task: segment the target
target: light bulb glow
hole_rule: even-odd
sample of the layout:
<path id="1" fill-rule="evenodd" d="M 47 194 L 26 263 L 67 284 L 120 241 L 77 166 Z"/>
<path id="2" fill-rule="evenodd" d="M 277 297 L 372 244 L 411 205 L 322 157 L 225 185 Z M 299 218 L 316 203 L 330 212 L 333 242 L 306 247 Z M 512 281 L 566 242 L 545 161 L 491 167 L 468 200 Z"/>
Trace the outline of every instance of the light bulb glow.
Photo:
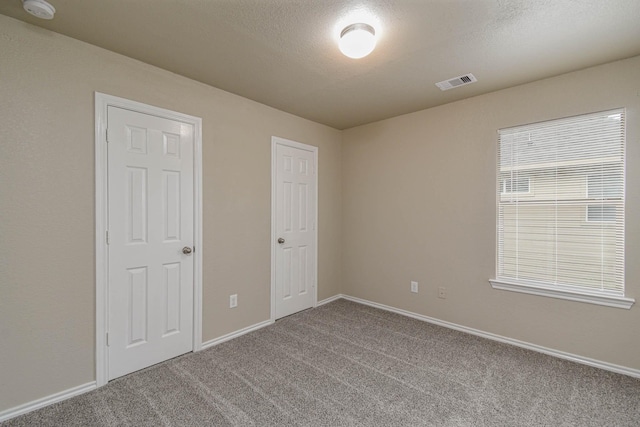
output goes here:
<path id="1" fill-rule="evenodd" d="M 376 45 L 375 31 L 373 27 L 367 24 L 361 23 L 352 24 L 343 29 L 340 37 L 339 46 L 342 53 L 346 56 L 354 59 L 358 59 L 366 56 L 372 52 Z"/>

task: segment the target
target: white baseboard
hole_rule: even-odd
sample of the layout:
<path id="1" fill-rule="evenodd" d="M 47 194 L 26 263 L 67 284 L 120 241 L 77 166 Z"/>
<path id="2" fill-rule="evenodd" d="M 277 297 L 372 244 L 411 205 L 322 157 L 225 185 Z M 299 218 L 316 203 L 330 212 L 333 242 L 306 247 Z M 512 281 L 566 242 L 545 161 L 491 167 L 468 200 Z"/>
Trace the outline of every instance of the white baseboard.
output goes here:
<path id="1" fill-rule="evenodd" d="M 437 325 L 496 341 L 516 346 L 574 362 L 634 377 L 640 378 L 640 370 L 613 364 L 537 345 L 464 326 L 386 305 L 363 299 L 342 294 L 339 294 L 317 302 L 316 307 L 341 299 L 347 300 L 381 309 Z M 96 381 L 88 383 L 59 392 L 0 412 L 0 423 L 15 417 L 96 389 Z M 232 339 L 273 324 L 273 320 L 267 320 L 203 343 L 201 349 L 203 350 Z"/>
<path id="2" fill-rule="evenodd" d="M 96 389 L 96 382 L 93 381 L 88 383 L 65 390 L 18 406 L 0 412 L 0 423 L 15 417 L 70 398 Z"/>
<path id="3" fill-rule="evenodd" d="M 0 423 L 15 417 L 73 397 L 95 389 L 97 388 L 96 380 L 88 383 L 59 392 L 46 397 L 29 402 L 0 412 Z M 215 339 L 202 343 L 201 350 L 208 348 L 229 340 L 269 325 L 273 323 L 270 319 L 225 335 Z"/>
<path id="4" fill-rule="evenodd" d="M 262 322 L 258 323 L 230 333 L 209 341 L 202 343 L 201 350 L 203 350 L 232 339 L 241 336 L 245 334 L 259 329 L 274 323 L 274 320 L 267 320 Z M 323 300 L 317 302 L 316 307 L 326 304 L 339 299 L 346 298 L 343 294 L 338 294 Z"/>
<path id="5" fill-rule="evenodd" d="M 46 397 L 29 402 L 0 412 L 0 423 L 15 417 L 73 397 L 95 389 L 97 388 L 96 380 L 88 383 L 59 392 Z M 270 319 L 236 331 L 206 342 L 202 343 L 201 350 L 203 350 L 253 331 L 269 325 L 273 323 Z"/>
<path id="6" fill-rule="evenodd" d="M 318 307 L 337 300 L 340 299 L 347 298 L 342 294 L 338 294 L 333 296 L 317 302 L 316 305 L 316 307 Z"/>
<path id="7" fill-rule="evenodd" d="M 267 320 L 230 333 L 222 336 L 202 343 L 201 350 L 204 350 L 224 342 L 238 337 L 253 331 L 257 330 L 274 323 L 272 320 Z"/>
<path id="8" fill-rule="evenodd" d="M 511 338 L 506 337 L 476 329 L 441 320 L 397 308 L 351 296 L 345 295 L 340 295 L 341 298 L 406 316 L 451 329 L 467 333 L 492 340 L 508 344 L 542 353 L 559 358 L 617 373 L 627 375 L 633 377 L 640 378 L 640 370 L 613 364 L 545 347 Z"/>

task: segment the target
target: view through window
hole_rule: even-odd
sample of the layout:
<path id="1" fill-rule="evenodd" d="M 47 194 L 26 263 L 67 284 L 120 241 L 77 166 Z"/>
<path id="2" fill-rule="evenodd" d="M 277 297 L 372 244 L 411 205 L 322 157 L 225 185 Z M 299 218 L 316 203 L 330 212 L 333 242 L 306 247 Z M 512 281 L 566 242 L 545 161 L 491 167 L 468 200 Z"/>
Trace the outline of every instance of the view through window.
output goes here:
<path id="1" fill-rule="evenodd" d="M 498 216 L 497 220 L 498 246 L 497 279 L 525 285 L 590 293 L 624 295 L 624 191 L 625 111 L 620 109 L 499 130 L 499 152 L 497 182 Z"/>

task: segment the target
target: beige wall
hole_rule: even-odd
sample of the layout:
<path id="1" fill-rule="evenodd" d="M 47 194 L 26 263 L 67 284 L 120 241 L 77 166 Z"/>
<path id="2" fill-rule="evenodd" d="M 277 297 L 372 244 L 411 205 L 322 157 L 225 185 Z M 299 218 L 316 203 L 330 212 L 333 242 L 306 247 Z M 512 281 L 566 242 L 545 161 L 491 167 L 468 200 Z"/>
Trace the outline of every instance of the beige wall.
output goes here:
<path id="1" fill-rule="evenodd" d="M 319 146 L 319 300 L 340 292 L 341 170 L 341 132 L 334 130 L 101 49 L 23 23 L 0 15 L 0 411 L 95 380 L 94 144 L 94 90 L 201 117 L 203 121 L 204 265 L 203 340 L 209 340 L 269 318 L 270 248 L 271 135 Z M 239 293 L 239 308 L 228 310 L 228 295 Z"/>
<path id="2" fill-rule="evenodd" d="M 640 86 L 636 81 L 640 71 L 640 57 L 629 59 L 509 89 L 343 131 L 343 275 L 344 293 L 470 327 L 547 347 L 640 370 L 640 341 L 637 337 L 640 322 L 640 220 Z M 495 275 L 496 231 L 496 165 L 497 129 L 606 109 L 627 107 L 627 168 L 626 277 L 627 295 L 639 299 L 631 311 L 503 291 L 493 290 L 487 280 Z M 411 279 L 421 283 L 418 295 L 408 292 Z M 447 287 L 448 298 L 444 300 L 437 298 L 437 287 Z"/>
<path id="3" fill-rule="evenodd" d="M 640 197 L 640 89 L 635 82 L 640 69 L 638 57 L 348 130 L 342 133 L 118 55 L 0 15 L 0 339 L 0 411 L 94 380 L 94 339 L 95 319 L 93 92 L 98 91 L 202 117 L 204 154 L 204 341 L 264 320 L 269 317 L 270 240 L 270 137 L 276 135 L 320 147 L 319 216 L 319 300 L 344 293 L 521 340 L 640 370 L 640 342 L 636 339 L 640 310 L 636 305 L 630 311 L 493 290 L 486 280 L 495 274 L 495 195 L 496 129 L 509 126 L 623 106 L 628 112 L 627 290 L 630 296 L 640 298 Z M 226 304 L 230 293 L 239 293 L 240 307 L 230 311 Z M 409 280 L 420 281 L 420 294 L 409 294 Z M 437 286 L 447 287 L 448 299 L 436 299 Z"/>

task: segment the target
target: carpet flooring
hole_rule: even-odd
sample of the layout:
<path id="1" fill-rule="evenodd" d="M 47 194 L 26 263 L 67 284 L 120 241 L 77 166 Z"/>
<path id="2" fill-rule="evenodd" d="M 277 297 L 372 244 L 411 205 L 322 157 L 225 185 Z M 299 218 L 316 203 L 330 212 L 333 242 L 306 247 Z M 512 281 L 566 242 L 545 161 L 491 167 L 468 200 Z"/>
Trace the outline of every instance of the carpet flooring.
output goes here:
<path id="1" fill-rule="evenodd" d="M 440 327 L 385 311 L 344 300 L 338 301 L 290 316 L 272 325 L 198 353 L 188 354 L 118 379 L 96 390 L 7 421 L 3 426 L 369 426 L 640 426 L 640 380 L 582 365 Z"/>

